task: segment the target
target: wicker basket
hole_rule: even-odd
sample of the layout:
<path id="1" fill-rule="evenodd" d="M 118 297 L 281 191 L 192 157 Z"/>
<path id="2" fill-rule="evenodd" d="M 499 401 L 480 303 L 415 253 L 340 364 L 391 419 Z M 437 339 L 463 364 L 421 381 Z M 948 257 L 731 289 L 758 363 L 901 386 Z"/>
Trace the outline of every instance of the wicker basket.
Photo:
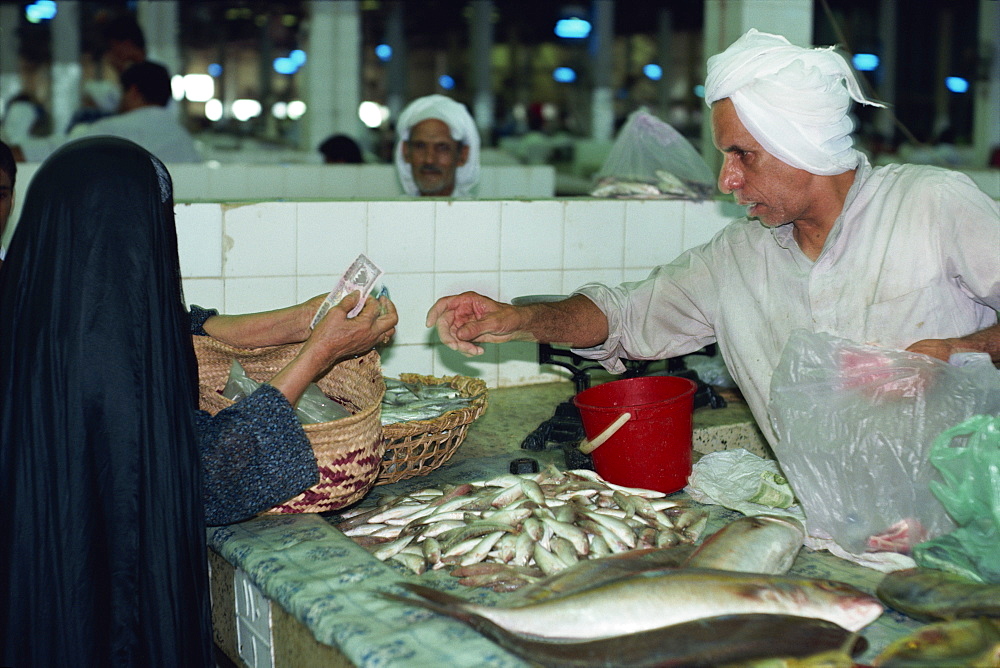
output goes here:
<path id="1" fill-rule="evenodd" d="M 376 481 L 376 485 L 388 484 L 401 480 L 427 474 L 441 466 L 451 458 L 465 438 L 469 425 L 483 413 L 487 406 L 486 384 L 483 380 L 462 376 L 454 376 L 439 378 L 414 374 L 400 374 L 400 380 L 407 383 L 431 385 L 447 384 L 459 391 L 464 397 L 475 397 L 469 406 L 448 412 L 435 419 L 408 421 L 385 425 L 383 429 L 387 443 L 381 472 Z"/>
<path id="2" fill-rule="evenodd" d="M 380 419 L 381 401 L 385 391 L 378 353 L 373 351 L 364 356 L 340 362 L 317 383 L 326 394 L 344 404 L 354 414 L 336 421 L 302 425 L 313 447 L 320 473 L 319 483 L 293 498 L 265 512 L 273 514 L 288 513 L 321 512 L 336 510 L 360 500 L 374 484 L 380 470 L 385 446 Z M 227 382 L 233 359 L 238 360 L 249 377 L 260 382 L 267 381 L 294 358 L 302 344 L 285 345 L 253 349 L 233 348 L 208 336 L 193 336 L 199 367 L 200 407 L 212 414 L 234 403 L 220 394 Z"/>

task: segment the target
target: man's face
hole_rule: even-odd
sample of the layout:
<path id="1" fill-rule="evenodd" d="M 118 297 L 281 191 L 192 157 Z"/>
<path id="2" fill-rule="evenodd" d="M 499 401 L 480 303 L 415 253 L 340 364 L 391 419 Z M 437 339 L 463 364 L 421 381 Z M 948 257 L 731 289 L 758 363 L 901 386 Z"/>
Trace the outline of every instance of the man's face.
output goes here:
<path id="1" fill-rule="evenodd" d="M 753 137 L 740 120 L 731 99 L 725 98 L 712 105 L 712 123 L 714 144 L 723 154 L 723 162 L 718 181 L 718 188 L 725 193 L 732 193 L 737 203 L 747 207 L 747 216 L 756 219 L 769 226 L 777 226 L 804 218 L 811 208 L 810 187 L 816 177 L 808 172 L 790 166 L 766 151 Z"/>
<path id="2" fill-rule="evenodd" d="M 13 186 L 9 174 L 4 170 L 0 169 L 0 235 L 2 235 L 10 216 L 14 201 L 14 195 Z"/>
<path id="3" fill-rule="evenodd" d="M 461 145 L 451 138 L 450 131 L 447 124 L 437 119 L 428 119 L 418 123 L 411 128 L 409 140 L 404 143 L 403 152 L 405 161 L 411 165 L 413 178 L 422 196 L 449 196 L 454 192 L 456 169 L 467 162 L 469 149 L 467 145 Z"/>

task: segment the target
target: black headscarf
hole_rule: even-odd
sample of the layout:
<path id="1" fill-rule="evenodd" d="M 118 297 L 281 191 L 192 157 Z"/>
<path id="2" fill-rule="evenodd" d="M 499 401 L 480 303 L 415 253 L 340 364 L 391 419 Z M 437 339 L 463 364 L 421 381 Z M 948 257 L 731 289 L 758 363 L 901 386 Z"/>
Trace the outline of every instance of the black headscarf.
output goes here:
<path id="1" fill-rule="evenodd" d="M 68 144 L 48 159 L 33 176 L 0 278 L 0 513 L 0 665 L 26 666 L 212 666 L 203 509 L 201 503 L 199 454 L 193 421 L 198 386 L 187 314 L 183 306 L 170 179 L 162 164 L 145 150 L 126 140 L 100 136 Z"/>

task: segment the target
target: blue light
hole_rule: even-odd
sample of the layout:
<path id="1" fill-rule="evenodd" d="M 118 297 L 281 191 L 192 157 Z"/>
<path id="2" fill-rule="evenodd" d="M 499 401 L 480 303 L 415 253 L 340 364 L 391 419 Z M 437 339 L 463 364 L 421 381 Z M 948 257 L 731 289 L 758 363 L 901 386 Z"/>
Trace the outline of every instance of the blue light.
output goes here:
<path id="1" fill-rule="evenodd" d="M 880 60 L 877 55 L 868 53 L 858 53 L 853 56 L 852 61 L 856 70 L 861 71 L 874 71 L 879 66 Z"/>
<path id="2" fill-rule="evenodd" d="M 948 90 L 954 93 L 966 93 L 969 89 L 969 84 L 967 80 L 961 77 L 950 76 L 952 77 L 946 77 L 945 84 Z"/>
<path id="3" fill-rule="evenodd" d="M 568 39 L 581 39 L 585 38 L 590 34 L 591 28 L 590 22 L 577 17 L 570 17 L 572 18 L 561 19 L 557 21 L 554 32 L 558 37 Z"/>
<path id="4" fill-rule="evenodd" d="M 44 20 L 50 20 L 54 18 L 57 12 L 56 2 L 53 0 L 37 0 L 37 1 L 25 7 L 25 15 L 27 20 L 32 23 L 37 23 Z"/>
<path id="5" fill-rule="evenodd" d="M 650 80 L 659 81 L 662 77 L 662 67 L 657 64 L 651 63 L 643 66 L 643 72 Z"/>
<path id="6" fill-rule="evenodd" d="M 207 68 L 207 73 L 211 76 L 216 78 L 222 75 L 223 69 L 221 65 L 217 63 L 211 63 Z"/>
<path id="7" fill-rule="evenodd" d="M 289 59 L 293 61 L 299 68 L 306 63 L 306 54 L 302 49 L 297 49 L 291 51 L 289 55 Z"/>
<path id="8" fill-rule="evenodd" d="M 700 98 L 704 98 L 705 94 L 705 89 L 704 85 L 699 84 L 693 88 L 693 92 L 695 96 Z"/>
<path id="9" fill-rule="evenodd" d="M 455 81 L 451 76 L 447 75 L 441 75 L 438 80 L 440 87 L 446 90 L 452 90 L 455 85 Z"/>
<path id="10" fill-rule="evenodd" d="M 289 75 L 293 74 L 297 71 L 298 67 L 294 61 L 286 57 L 280 57 L 273 60 L 273 67 L 276 73 Z"/>
<path id="11" fill-rule="evenodd" d="M 393 51 L 392 47 L 387 44 L 382 43 L 376 46 L 374 51 L 376 56 L 379 60 L 383 62 L 387 62 L 391 59 Z"/>
<path id="12" fill-rule="evenodd" d="M 573 83 L 576 79 L 576 73 L 571 67 L 558 67 L 553 72 L 553 78 L 556 82 L 565 83 Z"/>

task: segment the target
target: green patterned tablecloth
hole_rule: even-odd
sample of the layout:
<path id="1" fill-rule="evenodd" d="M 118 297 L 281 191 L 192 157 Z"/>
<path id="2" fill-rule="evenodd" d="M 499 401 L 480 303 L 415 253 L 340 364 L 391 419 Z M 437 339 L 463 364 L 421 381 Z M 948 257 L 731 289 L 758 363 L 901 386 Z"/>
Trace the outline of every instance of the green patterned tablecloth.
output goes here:
<path id="1" fill-rule="evenodd" d="M 336 647 L 359 666 L 522 666 L 526 664 L 465 625 L 418 608 L 387 600 L 378 594 L 383 591 L 406 592 L 396 585 L 401 581 L 416 581 L 481 602 L 496 603 L 504 596 L 485 589 L 469 589 L 441 570 L 417 576 L 394 562 L 381 563 L 332 526 L 326 517 L 310 514 L 263 517 L 235 525 L 209 529 L 209 545 L 248 576 L 269 597 L 309 628 L 319 642 Z M 510 457 L 469 458 L 425 476 L 375 488 L 362 505 L 374 504 L 380 495 L 393 495 L 447 482 L 464 482 L 489 479 L 507 471 Z M 826 553 L 803 549 L 790 572 L 799 575 L 843 581 L 872 594 L 883 574 Z M 870 646 L 858 660 L 867 663 L 892 640 L 920 626 L 919 622 L 889 609 L 863 632 Z M 740 515 L 720 506 L 705 506 L 712 512 L 706 536 Z M 550 453 L 529 453 L 544 464 Z"/>

